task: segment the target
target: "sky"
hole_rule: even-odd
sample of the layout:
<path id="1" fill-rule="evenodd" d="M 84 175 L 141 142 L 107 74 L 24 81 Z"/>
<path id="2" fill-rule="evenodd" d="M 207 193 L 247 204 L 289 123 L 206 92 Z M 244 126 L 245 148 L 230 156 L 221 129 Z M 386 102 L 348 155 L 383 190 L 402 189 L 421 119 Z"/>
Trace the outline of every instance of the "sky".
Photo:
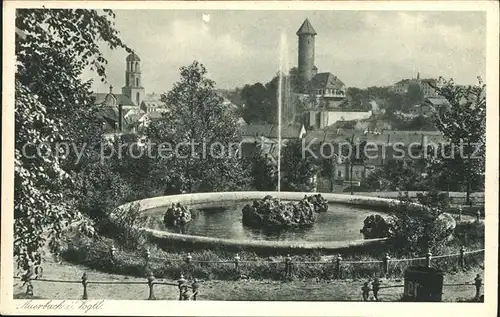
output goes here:
<path id="1" fill-rule="evenodd" d="M 141 57 L 142 82 L 147 93 L 166 93 L 179 78 L 179 68 L 191 64 L 195 59 L 204 64 L 208 71 L 208 77 L 216 82 L 218 88 L 224 89 L 239 87 L 257 82 L 267 83 L 280 68 L 279 55 L 284 56 L 283 64 L 286 69 L 297 65 L 298 38 L 295 33 L 307 17 L 316 30 L 315 63 L 320 72 L 330 72 L 338 77 L 349 87 L 387 86 L 405 78 L 415 78 L 418 71 L 421 78 L 451 77 L 459 84 L 477 84 L 477 76 L 486 77 L 486 17 L 484 12 L 420 11 L 233 11 L 226 10 L 210 11 L 178 10 L 115 10 L 116 16 L 115 22 L 121 38 Z M 107 61 L 108 84 L 95 79 L 93 89 L 97 92 L 107 92 L 110 85 L 122 88 L 124 79 L 126 51 L 103 49 Z M 94 74 L 86 73 L 85 78 L 98 78 Z"/>

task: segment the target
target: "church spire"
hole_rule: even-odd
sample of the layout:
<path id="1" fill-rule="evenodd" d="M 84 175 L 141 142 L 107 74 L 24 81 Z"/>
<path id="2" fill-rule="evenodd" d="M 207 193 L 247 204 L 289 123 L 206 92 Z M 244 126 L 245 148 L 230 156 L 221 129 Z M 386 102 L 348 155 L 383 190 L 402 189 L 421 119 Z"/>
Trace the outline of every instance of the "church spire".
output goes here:
<path id="1" fill-rule="evenodd" d="M 140 59 L 138 55 L 134 52 L 129 54 L 126 58 L 125 84 L 125 85 L 122 89 L 122 94 L 130 98 L 130 99 L 136 106 L 140 106 L 144 98 L 145 94 L 145 90 L 142 84 L 141 72 L 140 67 Z"/>

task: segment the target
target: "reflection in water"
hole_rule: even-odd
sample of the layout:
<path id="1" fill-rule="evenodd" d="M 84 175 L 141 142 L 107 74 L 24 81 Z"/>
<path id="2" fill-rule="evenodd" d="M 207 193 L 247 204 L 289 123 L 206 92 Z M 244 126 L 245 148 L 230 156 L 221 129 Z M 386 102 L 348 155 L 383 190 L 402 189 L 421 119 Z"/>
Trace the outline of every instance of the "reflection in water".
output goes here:
<path id="1" fill-rule="evenodd" d="M 377 214 L 377 212 L 348 206 L 331 204 L 329 206 L 329 211 L 325 213 L 318 213 L 316 222 L 313 227 L 276 232 L 261 230 L 247 227 L 242 225 L 242 209 L 245 204 L 241 203 L 227 209 L 217 208 L 206 210 L 200 210 L 192 221 L 183 227 L 170 227 L 166 228 L 162 222 L 164 212 L 166 211 L 166 207 L 153 209 L 146 211 L 150 215 L 148 223 L 150 228 L 172 232 L 194 235 L 228 239 L 247 240 L 279 240 L 298 241 L 302 240 L 307 241 L 338 241 L 363 239 L 360 229 L 362 228 L 364 219 L 371 214 Z"/>

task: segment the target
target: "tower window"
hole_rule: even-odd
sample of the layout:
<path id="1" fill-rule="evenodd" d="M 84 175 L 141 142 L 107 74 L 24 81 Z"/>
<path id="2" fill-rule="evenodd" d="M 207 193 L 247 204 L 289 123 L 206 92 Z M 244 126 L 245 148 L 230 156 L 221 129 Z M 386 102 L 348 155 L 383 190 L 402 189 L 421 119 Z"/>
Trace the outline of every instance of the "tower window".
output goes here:
<path id="1" fill-rule="evenodd" d="M 136 85 L 138 88 L 139 84 L 139 78 L 136 78 Z"/>
<path id="2" fill-rule="evenodd" d="M 140 94 L 138 91 L 136 94 L 136 105 L 140 105 Z"/>

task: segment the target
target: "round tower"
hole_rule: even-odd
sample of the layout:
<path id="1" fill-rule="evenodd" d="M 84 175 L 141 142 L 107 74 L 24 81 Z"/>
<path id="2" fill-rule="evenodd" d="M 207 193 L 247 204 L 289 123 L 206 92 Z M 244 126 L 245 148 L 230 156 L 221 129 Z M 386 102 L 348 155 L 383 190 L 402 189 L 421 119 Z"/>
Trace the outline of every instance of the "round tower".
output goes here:
<path id="1" fill-rule="evenodd" d="M 303 83 L 308 83 L 313 76 L 314 61 L 315 51 L 315 37 L 317 34 L 307 18 L 302 25 L 296 33 L 298 37 L 298 72 L 301 79 Z"/>

